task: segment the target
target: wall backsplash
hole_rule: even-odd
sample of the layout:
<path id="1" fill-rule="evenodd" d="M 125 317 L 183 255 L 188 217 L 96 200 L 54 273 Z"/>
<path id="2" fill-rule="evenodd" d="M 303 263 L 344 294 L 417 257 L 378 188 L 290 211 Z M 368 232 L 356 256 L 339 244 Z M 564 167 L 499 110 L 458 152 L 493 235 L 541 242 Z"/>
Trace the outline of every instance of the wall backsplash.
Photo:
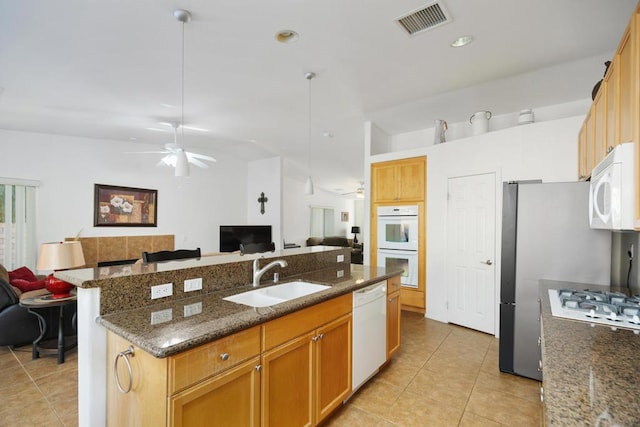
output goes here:
<path id="1" fill-rule="evenodd" d="M 640 233 L 633 231 L 625 231 L 621 232 L 612 232 L 611 271 L 611 286 L 627 287 L 627 279 L 628 285 L 635 293 L 640 292 L 640 278 L 638 272 L 639 255 L 640 245 Z M 633 245 L 633 259 L 631 265 L 631 271 L 629 271 L 630 263 L 630 259 L 628 253 Z"/>

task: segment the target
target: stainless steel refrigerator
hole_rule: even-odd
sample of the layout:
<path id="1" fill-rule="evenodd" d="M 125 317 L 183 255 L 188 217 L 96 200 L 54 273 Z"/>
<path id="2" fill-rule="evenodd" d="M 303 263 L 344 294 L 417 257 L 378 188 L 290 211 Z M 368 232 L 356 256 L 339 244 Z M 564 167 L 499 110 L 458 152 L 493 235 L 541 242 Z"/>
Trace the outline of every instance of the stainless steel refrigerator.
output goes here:
<path id="1" fill-rule="evenodd" d="M 501 371 L 541 380 L 542 374 L 539 369 L 541 351 L 538 339 L 540 335 L 538 289 L 539 280 L 545 279 L 608 285 L 610 281 L 611 261 L 611 232 L 606 230 L 591 230 L 588 223 L 589 182 L 545 183 L 528 181 L 503 183 L 503 194 L 501 274 L 499 366 Z"/>

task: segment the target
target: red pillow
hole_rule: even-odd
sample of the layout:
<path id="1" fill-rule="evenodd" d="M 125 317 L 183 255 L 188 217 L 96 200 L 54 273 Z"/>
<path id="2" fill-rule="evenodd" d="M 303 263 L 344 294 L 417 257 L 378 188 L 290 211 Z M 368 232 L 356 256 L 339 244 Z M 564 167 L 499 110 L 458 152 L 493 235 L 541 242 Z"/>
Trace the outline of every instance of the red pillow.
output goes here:
<path id="1" fill-rule="evenodd" d="M 41 289 L 45 287 L 45 280 L 37 280 L 32 282 L 22 279 L 16 279 L 11 281 L 11 285 L 12 285 L 19 289 L 23 292 L 26 292 L 34 290 Z"/>
<path id="2" fill-rule="evenodd" d="M 17 279 L 24 280 L 28 282 L 34 282 L 39 280 L 28 267 L 24 266 L 9 272 L 8 271 L 10 282 L 13 285 L 13 281 Z"/>

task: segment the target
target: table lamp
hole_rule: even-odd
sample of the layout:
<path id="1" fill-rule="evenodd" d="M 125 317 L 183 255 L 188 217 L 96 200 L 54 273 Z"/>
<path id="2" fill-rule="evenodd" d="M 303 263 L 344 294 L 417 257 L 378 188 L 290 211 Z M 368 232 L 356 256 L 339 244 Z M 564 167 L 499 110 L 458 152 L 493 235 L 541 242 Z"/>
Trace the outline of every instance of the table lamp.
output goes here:
<path id="1" fill-rule="evenodd" d="M 357 236 L 358 233 L 360 233 L 360 227 L 358 226 L 352 226 L 351 231 L 354 235 L 353 243 L 356 244 L 358 243 Z"/>
<path id="2" fill-rule="evenodd" d="M 55 271 L 84 266 L 85 264 L 81 243 L 78 241 L 70 241 L 66 242 L 61 242 L 43 243 L 40 248 L 37 265 L 37 270 L 51 270 Z M 45 286 L 48 291 L 52 293 L 52 298 L 65 298 L 70 296 L 70 292 L 74 285 L 54 277 L 52 272 L 45 280 Z"/>

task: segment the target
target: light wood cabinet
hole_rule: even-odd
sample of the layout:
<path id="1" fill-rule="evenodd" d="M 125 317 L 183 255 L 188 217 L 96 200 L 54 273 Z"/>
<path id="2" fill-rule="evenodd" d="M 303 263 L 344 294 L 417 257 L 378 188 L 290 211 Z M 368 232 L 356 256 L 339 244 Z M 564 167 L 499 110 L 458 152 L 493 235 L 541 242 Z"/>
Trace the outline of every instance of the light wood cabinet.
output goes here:
<path id="1" fill-rule="evenodd" d="M 425 197 L 426 167 L 426 161 L 425 156 L 372 164 L 372 177 L 371 181 L 372 185 L 372 199 L 373 203 L 390 202 L 423 201 Z"/>
<path id="2" fill-rule="evenodd" d="M 170 425 L 177 427 L 200 426 L 208 425 L 215 426 L 260 426 L 260 358 L 256 357 L 226 371 L 169 398 L 169 413 Z"/>
<path id="3" fill-rule="evenodd" d="M 134 346 L 124 339 L 108 331 L 107 346 L 109 372 L 113 374 L 110 366 L 117 365 L 117 376 L 123 388 L 132 387 L 126 394 L 118 390 L 115 375 L 108 375 L 107 416 L 107 426 L 133 425 L 167 425 L 171 426 L 198 425 L 197 420 L 225 420 L 221 425 L 259 425 L 259 404 L 260 378 L 259 374 L 260 330 L 258 326 L 163 359 L 157 358 Z M 133 355 L 119 355 L 129 348 L 133 349 Z M 224 414 L 216 413 L 220 408 L 224 408 Z M 127 363 L 131 366 L 130 372 Z"/>
<path id="4" fill-rule="evenodd" d="M 387 342 L 387 361 L 392 358 L 395 353 L 399 350 L 401 341 L 400 328 L 401 305 L 400 304 L 400 292 L 401 288 L 400 283 L 400 278 L 397 276 L 387 280 L 387 332 L 386 336 Z"/>
<path id="5" fill-rule="evenodd" d="M 351 342 L 352 326 L 351 308 L 352 304 L 351 293 L 266 323 L 263 328 L 263 343 L 265 350 L 262 356 L 263 375 L 262 384 L 262 426 L 303 425 L 316 425 L 341 404 L 351 391 Z"/>
<path id="6" fill-rule="evenodd" d="M 638 145 L 640 120 L 638 115 L 640 111 L 638 85 L 640 56 L 638 52 L 638 45 L 639 41 L 637 17 L 637 8 L 623 35 L 598 92 L 590 109 L 586 116 L 578 137 L 578 161 L 579 179 L 584 180 L 590 177 L 592 169 L 616 146 L 624 142 L 634 141 Z M 638 205 L 637 214 L 640 218 L 640 201 Z"/>

